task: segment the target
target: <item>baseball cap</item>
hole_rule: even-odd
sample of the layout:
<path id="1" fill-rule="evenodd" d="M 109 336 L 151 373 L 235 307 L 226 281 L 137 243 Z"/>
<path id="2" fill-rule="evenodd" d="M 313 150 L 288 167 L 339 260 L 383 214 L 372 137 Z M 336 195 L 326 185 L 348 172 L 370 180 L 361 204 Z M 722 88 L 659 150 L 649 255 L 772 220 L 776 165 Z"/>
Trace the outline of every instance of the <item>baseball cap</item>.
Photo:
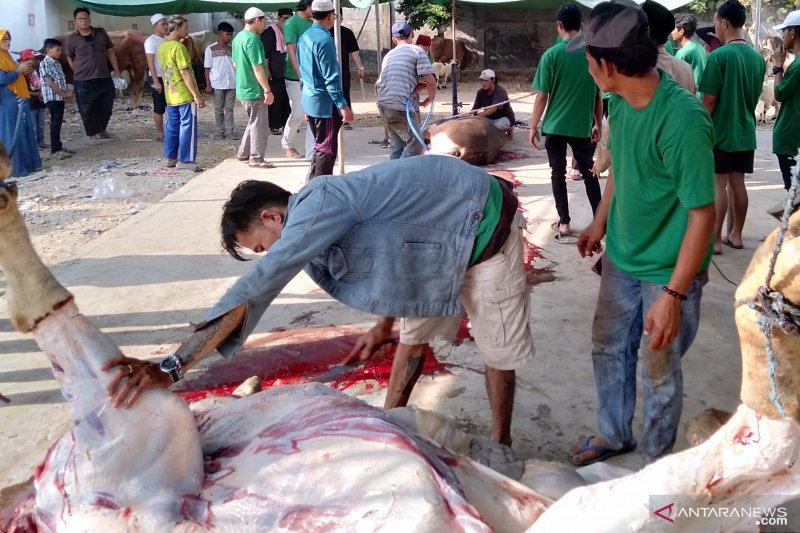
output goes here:
<path id="1" fill-rule="evenodd" d="M 251 7 L 246 10 L 244 16 L 244 20 L 246 21 L 255 19 L 266 16 L 264 12 L 260 9 L 256 7 Z"/>
<path id="2" fill-rule="evenodd" d="M 392 36 L 397 37 L 407 37 L 411 34 L 412 30 L 411 26 L 405 21 L 401 21 L 393 24 L 391 28 Z"/>
<path id="3" fill-rule="evenodd" d="M 630 0 L 610 0 L 596 5 L 590 12 L 586 21 L 583 26 L 583 32 L 567 44 L 566 50 L 571 52 L 583 48 L 588 45 L 599 48 L 619 48 L 636 44 L 649 39 L 649 26 L 647 16 L 641 8 Z"/>
<path id="4" fill-rule="evenodd" d="M 323 13 L 331 11 L 334 11 L 334 3 L 330 0 L 313 0 L 312 5 L 311 3 L 312 12 L 316 12 Z"/>
<path id="5" fill-rule="evenodd" d="M 480 73 L 479 78 L 481 80 L 488 80 L 494 78 L 496 78 L 495 72 L 493 70 L 489 69 L 485 69 Z"/>
<path id="6" fill-rule="evenodd" d="M 782 30 L 788 27 L 800 26 L 800 10 L 795 10 L 787 15 L 787 16 L 783 23 L 772 27 L 777 30 Z"/>
<path id="7" fill-rule="evenodd" d="M 42 54 L 34 50 L 29 48 L 30 49 L 25 49 L 20 52 L 20 60 L 25 61 L 29 60 L 42 55 Z"/>
<path id="8" fill-rule="evenodd" d="M 287 8 L 282 8 L 277 11 L 278 18 L 279 17 L 291 16 L 293 15 L 293 11 L 291 9 Z"/>
<path id="9" fill-rule="evenodd" d="M 150 21 L 153 26 L 161 20 L 166 18 L 166 16 L 162 14 L 158 13 L 156 14 L 155 14 L 150 17 Z"/>
<path id="10" fill-rule="evenodd" d="M 299 0 L 297 5 L 296 8 L 297 11 L 303 11 L 312 5 L 312 0 Z"/>

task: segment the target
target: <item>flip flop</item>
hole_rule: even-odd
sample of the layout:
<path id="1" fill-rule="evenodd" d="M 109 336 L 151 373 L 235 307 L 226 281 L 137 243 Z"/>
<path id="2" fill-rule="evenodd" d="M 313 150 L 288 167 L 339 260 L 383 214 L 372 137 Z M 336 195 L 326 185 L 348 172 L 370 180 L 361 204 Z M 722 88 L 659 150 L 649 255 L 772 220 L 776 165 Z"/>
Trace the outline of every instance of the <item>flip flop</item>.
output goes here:
<path id="1" fill-rule="evenodd" d="M 300 154 L 297 150 L 292 148 L 293 149 L 288 149 L 284 150 L 284 154 L 287 158 L 296 160 L 305 158 L 304 157 L 304 156 Z"/>
<path id="2" fill-rule="evenodd" d="M 274 164 L 271 163 L 266 161 L 260 161 L 262 162 L 254 163 L 249 163 L 248 167 L 253 168 L 274 168 Z"/>
<path id="3" fill-rule="evenodd" d="M 597 462 L 604 461 L 612 457 L 630 452 L 636 447 L 634 446 L 628 446 L 618 450 L 603 446 L 590 444 L 591 440 L 595 436 L 587 436 L 580 443 L 580 448 L 576 455 L 584 453 L 587 451 L 593 451 L 599 453 L 598 456 L 582 461 L 576 460 L 572 454 L 568 454 L 568 457 L 571 463 L 576 466 L 587 466 Z"/>
<path id="4" fill-rule="evenodd" d="M 376 145 L 382 145 L 385 143 L 381 140 L 371 140 L 367 142 L 369 143 L 367 144 Z M 387 142 L 386 144 L 388 144 Z"/>
<path id="5" fill-rule="evenodd" d="M 740 250 L 744 248 L 743 244 L 741 245 L 735 245 L 732 243 L 726 238 L 721 240 L 722 244 L 724 244 L 734 249 Z"/>

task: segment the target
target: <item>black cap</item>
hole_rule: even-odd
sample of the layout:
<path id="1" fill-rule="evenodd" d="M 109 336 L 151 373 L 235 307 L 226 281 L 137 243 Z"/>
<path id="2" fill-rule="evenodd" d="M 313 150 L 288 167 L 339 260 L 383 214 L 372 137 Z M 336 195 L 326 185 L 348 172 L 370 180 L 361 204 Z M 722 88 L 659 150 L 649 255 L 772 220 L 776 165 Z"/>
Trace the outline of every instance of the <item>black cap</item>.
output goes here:
<path id="1" fill-rule="evenodd" d="M 296 11 L 303 11 L 312 5 L 312 0 L 299 0 L 297 5 L 296 7 Z"/>
<path id="2" fill-rule="evenodd" d="M 287 8 L 282 8 L 277 11 L 277 15 L 278 17 L 291 16 L 293 15 L 293 11 L 291 9 Z"/>
<path id="3" fill-rule="evenodd" d="M 643 42 L 649 38 L 649 28 L 647 16 L 639 6 L 628 0 L 611 0 L 596 5 L 590 12 L 584 25 L 582 34 L 570 41 L 567 45 L 567 51 L 573 51 L 583 48 L 588 45 L 599 48 L 619 48 Z"/>

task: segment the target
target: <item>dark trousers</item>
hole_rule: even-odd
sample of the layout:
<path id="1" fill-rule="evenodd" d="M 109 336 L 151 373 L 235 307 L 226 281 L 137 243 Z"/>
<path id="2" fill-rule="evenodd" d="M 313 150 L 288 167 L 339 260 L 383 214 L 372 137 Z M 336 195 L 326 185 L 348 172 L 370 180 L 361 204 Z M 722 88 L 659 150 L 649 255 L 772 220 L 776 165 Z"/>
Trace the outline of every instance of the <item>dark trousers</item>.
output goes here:
<path id="1" fill-rule="evenodd" d="M 596 144 L 592 143 L 590 138 L 579 138 L 548 134 L 545 138 L 545 146 L 551 171 L 551 179 L 552 189 L 560 224 L 569 224 L 570 220 L 566 176 L 567 164 L 566 160 L 567 144 L 571 147 L 578 168 L 582 175 L 588 199 L 594 215 L 600 202 L 602 194 L 600 188 L 598 178 L 591 173 Z"/>
<path id="2" fill-rule="evenodd" d="M 315 177 L 323 175 L 332 175 L 338 151 L 338 134 L 342 124 L 342 119 L 337 108 L 333 107 L 332 112 L 332 117 L 328 118 L 321 118 L 308 116 L 307 122 L 314 139 L 314 150 L 308 175 L 306 181 L 309 182 Z"/>
<path id="3" fill-rule="evenodd" d="M 115 90 L 111 77 L 82 81 L 73 81 L 75 97 L 85 130 L 87 136 L 94 136 L 106 130 L 112 113 Z"/>
<path id="4" fill-rule="evenodd" d="M 343 94 L 348 106 L 352 108 L 351 93 L 351 77 L 349 72 L 342 74 L 342 86 Z"/>
<path id="5" fill-rule="evenodd" d="M 796 156 L 777 154 L 780 169 L 784 183 L 784 186 L 787 191 L 791 188 L 792 174 L 792 169 L 796 164 Z"/>
<path id="6" fill-rule="evenodd" d="M 268 122 L 270 130 L 279 130 L 285 125 L 291 112 L 291 106 L 284 79 L 273 79 L 269 81 L 269 86 L 274 98 L 273 104 L 268 107 Z"/>
<path id="7" fill-rule="evenodd" d="M 63 148 L 60 138 L 63 121 L 65 105 L 65 101 L 53 101 L 45 103 L 50 115 L 50 136 L 51 154 L 61 151 Z"/>

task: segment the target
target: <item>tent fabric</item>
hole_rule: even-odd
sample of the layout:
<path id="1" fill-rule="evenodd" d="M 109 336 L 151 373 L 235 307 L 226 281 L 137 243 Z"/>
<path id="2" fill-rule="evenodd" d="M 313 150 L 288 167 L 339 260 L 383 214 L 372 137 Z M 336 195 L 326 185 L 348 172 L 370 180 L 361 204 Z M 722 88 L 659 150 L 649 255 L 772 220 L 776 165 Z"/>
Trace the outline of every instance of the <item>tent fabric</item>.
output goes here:
<path id="1" fill-rule="evenodd" d="M 567 0 L 456 0 L 456 4 L 499 4 L 503 7 L 529 9 L 543 9 L 548 10 L 557 8 L 564 4 Z M 691 0 L 658 0 L 658 2 L 671 11 L 690 3 Z M 350 0 L 350 4 L 354 7 L 365 8 L 374 4 L 374 0 Z M 604 0 L 575 0 L 579 3 L 589 8 L 592 8 Z M 432 3 L 443 5 L 451 5 L 450 0 L 432 0 Z M 642 4 L 645 0 L 635 0 L 638 4 Z M 379 0 L 383 3 L 391 0 Z"/>

